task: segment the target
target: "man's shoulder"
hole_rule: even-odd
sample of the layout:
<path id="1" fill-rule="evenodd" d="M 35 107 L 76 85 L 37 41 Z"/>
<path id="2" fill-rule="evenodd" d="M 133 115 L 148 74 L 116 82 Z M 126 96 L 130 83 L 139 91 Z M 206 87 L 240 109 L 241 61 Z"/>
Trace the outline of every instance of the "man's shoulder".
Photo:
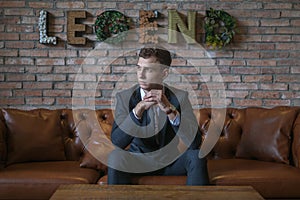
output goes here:
<path id="1" fill-rule="evenodd" d="M 117 92 L 116 95 L 125 96 L 130 96 L 136 91 L 138 91 L 136 90 L 140 87 L 137 85 L 135 85 L 131 87 Z"/>
<path id="2" fill-rule="evenodd" d="M 171 86 L 170 85 L 166 85 L 166 88 L 173 93 L 173 94 L 182 96 L 187 95 L 188 92 L 182 89 Z"/>

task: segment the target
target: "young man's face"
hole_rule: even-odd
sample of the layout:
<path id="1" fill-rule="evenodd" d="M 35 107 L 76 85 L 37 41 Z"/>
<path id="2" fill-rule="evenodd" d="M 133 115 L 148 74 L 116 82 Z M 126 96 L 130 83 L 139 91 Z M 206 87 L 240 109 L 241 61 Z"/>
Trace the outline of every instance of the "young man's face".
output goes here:
<path id="1" fill-rule="evenodd" d="M 155 57 L 152 57 L 145 59 L 141 57 L 140 56 L 137 65 L 137 76 L 138 82 L 141 88 L 147 91 L 149 91 L 152 89 L 161 89 L 162 87 L 163 80 L 167 77 L 168 73 L 168 69 L 167 68 L 163 68 L 161 64 L 157 61 Z"/>

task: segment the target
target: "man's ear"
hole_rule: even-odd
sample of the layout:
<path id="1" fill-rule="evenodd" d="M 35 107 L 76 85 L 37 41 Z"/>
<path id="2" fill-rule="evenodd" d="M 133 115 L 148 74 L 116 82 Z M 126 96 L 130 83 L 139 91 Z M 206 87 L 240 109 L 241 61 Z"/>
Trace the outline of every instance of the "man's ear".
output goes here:
<path id="1" fill-rule="evenodd" d="M 169 74 L 169 69 L 168 68 L 164 68 L 162 72 L 163 74 L 163 79 L 167 78 L 167 77 Z"/>

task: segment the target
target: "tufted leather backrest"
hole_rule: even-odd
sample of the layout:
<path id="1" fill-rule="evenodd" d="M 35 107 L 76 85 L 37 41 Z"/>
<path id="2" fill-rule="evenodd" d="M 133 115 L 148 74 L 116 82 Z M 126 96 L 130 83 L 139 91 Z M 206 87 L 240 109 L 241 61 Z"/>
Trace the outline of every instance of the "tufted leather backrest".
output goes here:
<path id="1" fill-rule="evenodd" d="M 40 109 L 30 110 L 24 110 L 9 108 L 7 109 L 1 109 L 1 134 L 0 138 L 4 141 L 0 148 L 3 153 L 0 159 L 5 161 L 5 165 L 9 165 L 22 162 L 47 161 L 53 161 L 64 160 L 66 159 L 62 137 L 63 130 L 62 129 L 59 110 Z"/>
<path id="2" fill-rule="evenodd" d="M 68 160 L 78 160 L 82 155 L 85 145 L 87 145 L 88 140 L 92 133 L 96 129 L 101 129 L 110 140 L 110 133 L 113 122 L 113 112 L 109 109 L 103 109 L 94 111 L 89 109 L 80 109 L 76 110 L 66 109 L 62 111 L 62 122 L 64 129 L 64 140 L 65 146 L 66 156 Z"/>
<path id="3" fill-rule="evenodd" d="M 56 133 L 61 135 L 64 148 L 65 156 L 67 160 L 79 160 L 83 155 L 86 143 L 88 142 L 90 137 L 93 130 L 97 130 L 101 129 L 110 140 L 110 133 L 113 121 L 113 112 L 109 109 L 101 109 L 96 111 L 88 109 L 77 109 L 79 110 L 63 109 L 52 110 L 44 109 L 35 109 L 33 110 L 24 111 L 28 115 L 32 114 L 44 116 L 47 113 L 57 113 L 57 122 L 56 124 L 61 126 L 59 133 Z M 6 165 L 7 159 L 7 155 L 8 143 L 7 139 L 8 134 L 8 130 L 6 122 L 3 112 L 12 112 L 19 111 L 16 109 L 3 109 L 0 116 L 0 168 Z M 33 130 L 38 129 L 42 133 L 44 129 L 37 124 L 30 126 Z M 21 119 L 20 123 L 14 121 L 14 127 L 24 127 Z M 29 136 L 28 140 L 33 140 L 36 138 L 30 138 Z M 26 141 L 24 141 L 24 145 L 27 146 Z M 45 154 L 45 152 L 41 152 L 41 154 Z M 29 129 L 27 132 L 31 132 Z"/>
<path id="4" fill-rule="evenodd" d="M 0 168 L 3 167 L 7 158 L 7 149 L 6 140 L 7 130 L 5 125 L 5 121 L 4 120 L 3 115 L 0 115 Z"/>
<path id="5" fill-rule="evenodd" d="M 213 148 L 210 152 L 209 157 L 214 159 L 223 158 L 231 158 L 235 157 L 236 149 L 241 137 L 242 131 L 242 126 L 244 121 L 245 115 L 245 109 L 241 109 L 229 108 L 225 109 L 219 108 L 214 109 L 208 108 L 203 108 L 198 110 L 194 110 L 195 115 L 198 121 L 199 126 L 201 131 L 203 135 L 203 141 L 210 144 Z M 216 137 L 209 138 L 208 135 L 216 135 Z M 208 139 L 212 141 L 204 141 Z M 224 123 L 220 123 L 224 121 Z"/>
<path id="6" fill-rule="evenodd" d="M 298 113 L 298 115 L 294 123 L 293 130 L 293 136 L 292 141 L 293 139 L 292 146 L 292 154 L 294 165 L 300 168 L 300 116 Z M 297 111 L 299 112 L 299 110 Z"/>
<path id="7" fill-rule="evenodd" d="M 226 108 L 225 110 L 220 108 L 215 109 L 207 108 L 203 108 L 194 110 L 200 129 L 203 135 L 203 140 L 211 139 L 208 135 L 216 135 L 218 136 L 217 140 L 211 141 L 212 147 L 209 154 L 209 158 L 213 159 L 226 158 L 234 158 L 237 154 L 237 150 L 244 132 L 246 132 L 245 128 L 245 124 L 248 123 L 250 118 L 247 115 L 249 108 L 245 108 L 241 109 L 237 108 Z M 74 110 L 68 109 L 60 109 L 55 111 L 61 116 L 58 119 L 62 129 L 62 135 L 66 159 L 69 160 L 79 160 L 84 153 L 85 146 L 86 146 L 93 131 L 101 129 L 101 130 L 110 140 L 110 133 L 113 122 L 113 111 L 109 109 L 101 109 L 94 111 L 95 110 L 83 109 Z M 296 116 L 292 115 L 291 121 L 292 125 L 291 132 L 287 139 L 290 150 L 290 162 L 299 167 L 300 165 L 300 116 L 298 116 L 300 108 L 296 107 L 287 107 L 283 109 L 278 108 L 269 109 L 276 115 L 277 112 L 284 117 L 284 112 L 283 111 L 291 109 L 296 111 Z M 7 139 L 8 129 L 1 111 L 0 120 L 0 161 L 3 165 L 7 158 Z M 263 108 L 255 109 L 259 113 L 267 110 Z M 38 112 L 49 112 L 45 109 L 39 109 Z M 255 121 L 255 117 L 250 119 Z M 32 126 L 33 129 L 38 127 Z M 37 112 L 33 110 L 32 113 Z"/>
<path id="8" fill-rule="evenodd" d="M 250 121 L 258 121 L 252 116 L 247 116 L 249 108 L 228 108 L 224 109 L 220 108 L 213 109 L 209 108 L 203 108 L 199 109 L 195 109 L 194 112 L 203 136 L 203 140 L 210 145 L 212 149 L 209 149 L 209 158 L 213 159 L 228 158 L 236 158 L 238 147 L 244 132 L 250 131 L 244 129 L 249 126 L 244 125 Z M 63 110 L 62 117 L 67 130 L 65 137 L 65 144 L 67 159 L 76 160 L 81 157 L 85 144 L 81 141 L 87 141 L 93 130 L 101 129 L 109 139 L 114 116 L 113 115 L 113 111 L 109 109 L 102 109 L 94 111 L 85 109 L 73 111 L 71 110 Z M 298 148 L 300 144 L 300 117 L 296 118 L 297 115 L 292 115 L 290 119 L 292 124 L 296 119 L 294 126 L 291 127 L 291 138 L 293 138 L 295 142 L 288 139 L 286 144 L 292 147 L 290 152 L 282 151 L 281 149 L 277 150 L 280 152 L 289 153 L 289 157 L 298 167 L 300 153 Z M 276 115 L 282 115 L 282 111 L 289 110 L 297 110 L 298 113 L 300 108 L 292 107 L 277 107 L 272 109 L 262 108 L 256 108 L 257 114 L 270 110 Z M 283 124 L 280 128 L 284 129 L 288 125 Z M 263 125 L 264 121 L 261 121 L 255 122 Z M 208 137 L 215 134 L 218 137 Z M 271 127 L 266 127 L 266 131 Z M 257 138 L 259 142 L 261 138 Z"/>

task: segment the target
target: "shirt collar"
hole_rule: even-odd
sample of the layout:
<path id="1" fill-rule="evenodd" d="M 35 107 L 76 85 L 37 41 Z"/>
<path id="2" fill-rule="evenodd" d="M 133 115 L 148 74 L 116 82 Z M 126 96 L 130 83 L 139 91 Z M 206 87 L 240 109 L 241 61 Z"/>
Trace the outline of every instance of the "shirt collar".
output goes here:
<path id="1" fill-rule="evenodd" d="M 146 93 L 141 87 L 140 90 L 141 97 L 142 101 L 143 99 L 146 94 Z"/>

